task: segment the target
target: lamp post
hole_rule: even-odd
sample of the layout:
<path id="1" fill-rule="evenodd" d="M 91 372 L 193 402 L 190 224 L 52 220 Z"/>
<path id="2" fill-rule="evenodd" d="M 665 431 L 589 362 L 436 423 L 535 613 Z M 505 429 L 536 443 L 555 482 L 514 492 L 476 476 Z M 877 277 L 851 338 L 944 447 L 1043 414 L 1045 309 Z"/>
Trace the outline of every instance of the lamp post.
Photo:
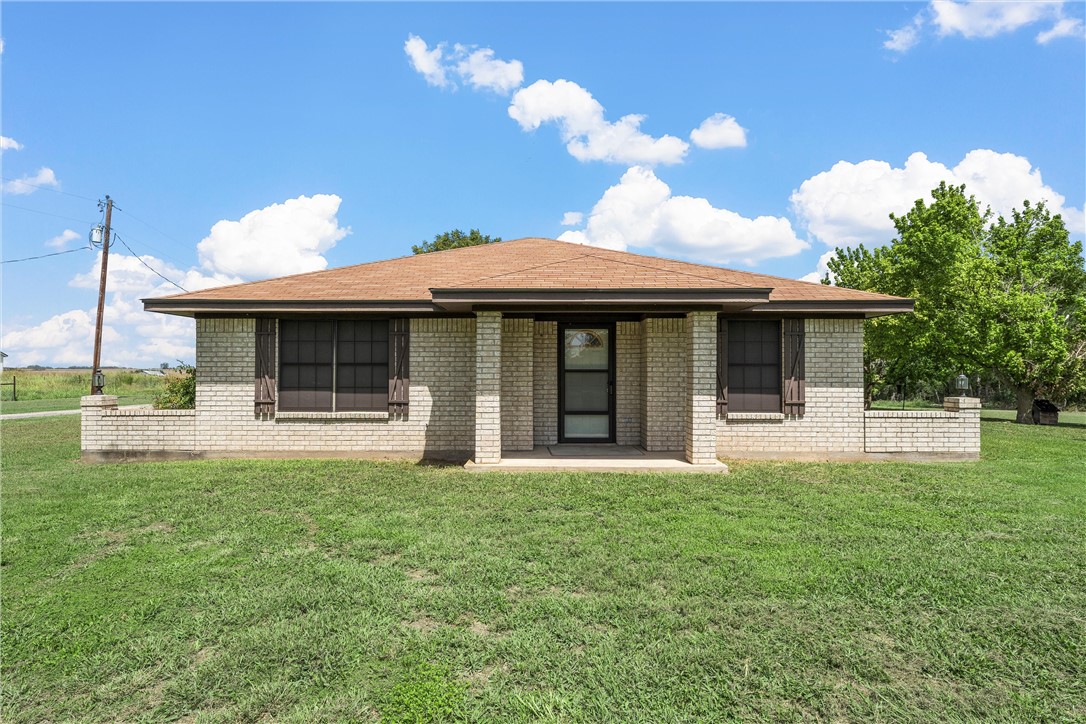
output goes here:
<path id="1" fill-rule="evenodd" d="M 965 397 L 969 389 L 969 378 L 964 374 L 959 374 L 955 381 L 955 386 L 958 391 L 960 397 Z"/>

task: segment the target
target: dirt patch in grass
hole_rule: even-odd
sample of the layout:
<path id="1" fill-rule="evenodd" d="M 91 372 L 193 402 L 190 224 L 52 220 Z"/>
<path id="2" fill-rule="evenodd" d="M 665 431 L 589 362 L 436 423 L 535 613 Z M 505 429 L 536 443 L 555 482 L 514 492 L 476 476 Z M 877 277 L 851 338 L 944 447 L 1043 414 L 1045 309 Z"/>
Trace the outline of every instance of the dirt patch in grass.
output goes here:
<path id="1" fill-rule="evenodd" d="M 441 628 L 443 624 L 436 620 L 427 616 L 408 621 L 402 621 L 401 624 L 406 627 L 424 634 L 428 634 Z"/>

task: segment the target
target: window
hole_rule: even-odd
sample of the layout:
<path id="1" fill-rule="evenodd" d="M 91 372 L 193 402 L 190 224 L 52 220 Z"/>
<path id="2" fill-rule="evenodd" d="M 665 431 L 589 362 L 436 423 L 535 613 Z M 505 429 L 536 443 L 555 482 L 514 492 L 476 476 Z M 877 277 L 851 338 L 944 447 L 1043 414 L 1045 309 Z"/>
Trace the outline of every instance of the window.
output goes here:
<path id="1" fill-rule="evenodd" d="M 280 392 L 279 409 L 286 411 L 349 411 L 386 410 L 388 403 L 388 320 L 350 320 L 330 321 L 280 320 Z"/>
<path id="2" fill-rule="evenodd" d="M 781 336 L 780 323 L 776 321 L 740 321 L 728 320 L 727 325 L 727 354 L 728 410 L 738 412 L 781 412 Z"/>

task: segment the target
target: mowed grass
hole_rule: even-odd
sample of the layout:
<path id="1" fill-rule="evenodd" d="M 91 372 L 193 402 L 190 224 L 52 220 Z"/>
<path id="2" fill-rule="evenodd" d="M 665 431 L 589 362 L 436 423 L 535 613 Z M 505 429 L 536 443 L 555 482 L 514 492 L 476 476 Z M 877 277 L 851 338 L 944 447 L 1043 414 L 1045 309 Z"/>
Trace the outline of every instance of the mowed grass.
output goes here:
<path id="1" fill-rule="evenodd" d="M 983 461 L 969 464 L 735 464 L 731 476 L 467 474 L 458 469 L 355 461 L 229 461 L 112 465 L 78 463 L 78 419 L 63 417 L 3 423 L 3 721 L 114 721 L 615 721 L 810 720 L 1086 720 L 1086 429 L 983 422 Z"/>
<path id="2" fill-rule="evenodd" d="M 90 370 L 26 370 L 9 368 L 4 371 L 2 381 L 6 383 L 15 378 L 18 401 L 12 401 L 12 386 L 0 387 L 0 414 L 78 409 L 80 396 L 89 394 Z M 163 390 L 167 378 L 147 375 L 135 370 L 112 370 L 105 370 L 106 379 L 105 394 L 118 395 L 120 405 L 143 404 L 151 403 L 155 395 Z"/>

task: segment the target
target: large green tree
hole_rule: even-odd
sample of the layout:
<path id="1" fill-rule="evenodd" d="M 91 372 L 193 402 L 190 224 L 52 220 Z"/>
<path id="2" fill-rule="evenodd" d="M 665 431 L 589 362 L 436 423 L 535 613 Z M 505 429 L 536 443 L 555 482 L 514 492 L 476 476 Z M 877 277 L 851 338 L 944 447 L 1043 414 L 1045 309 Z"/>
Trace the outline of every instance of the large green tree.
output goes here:
<path id="1" fill-rule="evenodd" d="M 492 238 L 487 235 L 482 235 L 478 229 L 471 229 L 469 233 L 465 235 L 459 228 L 435 236 L 433 241 L 425 241 L 418 245 L 412 245 L 413 254 L 420 254 L 471 246 L 501 242 L 501 237 Z"/>
<path id="2" fill-rule="evenodd" d="M 875 249 L 838 249 L 828 268 L 837 285 L 915 298 L 916 313 L 870 320 L 864 354 L 868 385 L 924 381 L 946 383 L 957 373 L 992 376 L 1015 390 L 1019 422 L 1028 422 L 1032 398 L 1043 395 L 1063 398 L 1086 386 L 1086 271 L 1083 267 L 1082 242 L 1072 242 L 1060 217 L 1051 215 L 1043 204 L 1024 203 L 1022 211 L 1015 210 L 1010 221 L 1000 218 L 993 223 L 963 187 L 942 184 L 932 192 L 932 204 L 920 199 L 906 215 L 892 217 L 898 235 L 889 246 Z"/>

